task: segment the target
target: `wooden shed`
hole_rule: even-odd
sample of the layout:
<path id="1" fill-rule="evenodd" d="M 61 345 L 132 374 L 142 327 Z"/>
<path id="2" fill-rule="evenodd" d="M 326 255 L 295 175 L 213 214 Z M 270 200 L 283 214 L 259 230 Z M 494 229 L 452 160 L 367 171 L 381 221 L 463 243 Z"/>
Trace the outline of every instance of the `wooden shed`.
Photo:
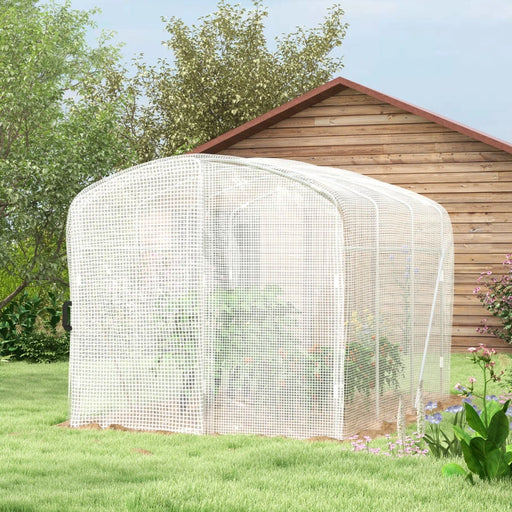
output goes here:
<path id="1" fill-rule="evenodd" d="M 486 270 L 501 273 L 506 271 L 502 264 L 505 254 L 512 252 L 512 145 L 422 109 L 340 77 L 333 80 L 196 148 L 194 153 L 214 153 L 250 157 L 271 157 L 291 159 L 355 171 L 423 194 L 442 204 L 449 213 L 453 224 L 455 244 L 455 291 L 452 351 L 461 351 L 480 342 L 503 350 L 512 350 L 509 346 L 493 337 L 478 335 L 475 329 L 487 314 L 473 294 L 479 272 Z M 489 325 L 497 324 L 494 319 L 489 319 Z"/>

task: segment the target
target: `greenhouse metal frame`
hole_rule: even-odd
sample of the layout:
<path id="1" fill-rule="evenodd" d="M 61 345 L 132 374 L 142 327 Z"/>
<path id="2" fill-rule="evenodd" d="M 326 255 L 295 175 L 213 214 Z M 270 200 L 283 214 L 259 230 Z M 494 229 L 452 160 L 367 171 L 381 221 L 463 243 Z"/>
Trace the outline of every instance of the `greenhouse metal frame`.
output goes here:
<path id="1" fill-rule="evenodd" d="M 439 399 L 448 389 L 453 290 L 453 240 L 450 219 L 443 207 L 422 195 L 348 171 L 287 160 L 232 157 L 202 154 L 164 158 L 119 172 L 84 189 L 73 201 L 68 215 L 67 242 L 72 308 L 70 371 L 70 422 L 73 427 L 95 422 L 104 427 L 115 424 L 134 429 L 196 433 L 240 433 L 299 438 L 326 437 L 340 439 L 396 419 L 399 396 L 412 409 L 418 388 L 422 386 L 426 398 Z"/>

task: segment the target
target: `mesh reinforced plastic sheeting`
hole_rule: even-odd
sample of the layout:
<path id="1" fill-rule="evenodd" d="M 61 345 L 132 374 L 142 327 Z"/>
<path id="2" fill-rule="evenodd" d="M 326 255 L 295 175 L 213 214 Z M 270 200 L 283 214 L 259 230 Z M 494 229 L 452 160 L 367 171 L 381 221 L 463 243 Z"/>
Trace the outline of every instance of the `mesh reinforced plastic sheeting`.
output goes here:
<path id="1" fill-rule="evenodd" d="M 411 407 L 421 379 L 426 397 L 438 397 L 448 390 L 453 284 L 453 241 L 449 217 L 440 205 L 418 194 L 347 171 L 276 159 L 252 159 L 207 155 L 184 155 L 139 165 L 89 186 L 76 197 L 70 208 L 67 236 L 72 306 L 70 373 L 71 426 L 96 422 L 103 426 L 117 424 L 136 429 L 199 433 L 251 433 L 305 438 L 323 436 L 340 439 L 396 418 L 398 397 L 402 395 Z"/>

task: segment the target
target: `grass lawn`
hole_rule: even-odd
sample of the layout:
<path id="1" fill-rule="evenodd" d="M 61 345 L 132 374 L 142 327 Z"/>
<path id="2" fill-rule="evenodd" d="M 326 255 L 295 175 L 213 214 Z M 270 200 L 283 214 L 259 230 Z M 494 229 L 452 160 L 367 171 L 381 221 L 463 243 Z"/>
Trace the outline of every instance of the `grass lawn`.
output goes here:
<path id="1" fill-rule="evenodd" d="M 510 482 L 488 484 L 479 482 L 473 487 L 460 478 L 442 479 L 440 471 L 445 462 L 430 457 L 393 459 L 383 456 L 351 452 L 347 444 L 328 442 L 307 442 L 276 438 L 269 439 L 253 436 L 217 436 L 165 435 L 109 431 L 96 431 L 61 429 L 53 425 L 67 419 L 67 363 L 44 365 L 9 363 L 0 366 L 0 512 L 147 511 L 241 511 L 387 511 L 457 511 L 511 510 L 512 494 Z M 453 355 L 451 384 L 467 381 L 469 375 L 480 377 L 462 355 Z"/>

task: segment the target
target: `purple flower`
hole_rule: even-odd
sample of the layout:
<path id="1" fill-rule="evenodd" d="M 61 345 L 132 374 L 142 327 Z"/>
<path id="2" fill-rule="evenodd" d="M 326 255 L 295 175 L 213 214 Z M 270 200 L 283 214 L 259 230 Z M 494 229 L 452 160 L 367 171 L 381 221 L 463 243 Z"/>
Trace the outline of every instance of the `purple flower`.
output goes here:
<path id="1" fill-rule="evenodd" d="M 456 414 L 463 411 L 464 409 L 462 405 L 453 405 L 455 406 L 451 406 L 446 409 L 445 412 Z"/>
<path id="2" fill-rule="evenodd" d="M 435 402 L 429 401 L 425 406 L 425 411 L 431 411 L 437 408 L 437 402 Z"/>
<path id="3" fill-rule="evenodd" d="M 439 424 L 442 420 L 442 416 L 440 413 L 436 413 L 433 415 L 426 415 L 425 418 L 426 421 L 432 424 Z"/>
<path id="4" fill-rule="evenodd" d="M 471 405 L 472 405 L 471 396 L 472 395 L 468 395 L 468 396 L 462 399 L 462 402 L 467 403 Z"/>
<path id="5" fill-rule="evenodd" d="M 497 401 L 500 399 L 495 395 L 494 394 L 492 395 L 486 395 L 486 400 Z"/>

